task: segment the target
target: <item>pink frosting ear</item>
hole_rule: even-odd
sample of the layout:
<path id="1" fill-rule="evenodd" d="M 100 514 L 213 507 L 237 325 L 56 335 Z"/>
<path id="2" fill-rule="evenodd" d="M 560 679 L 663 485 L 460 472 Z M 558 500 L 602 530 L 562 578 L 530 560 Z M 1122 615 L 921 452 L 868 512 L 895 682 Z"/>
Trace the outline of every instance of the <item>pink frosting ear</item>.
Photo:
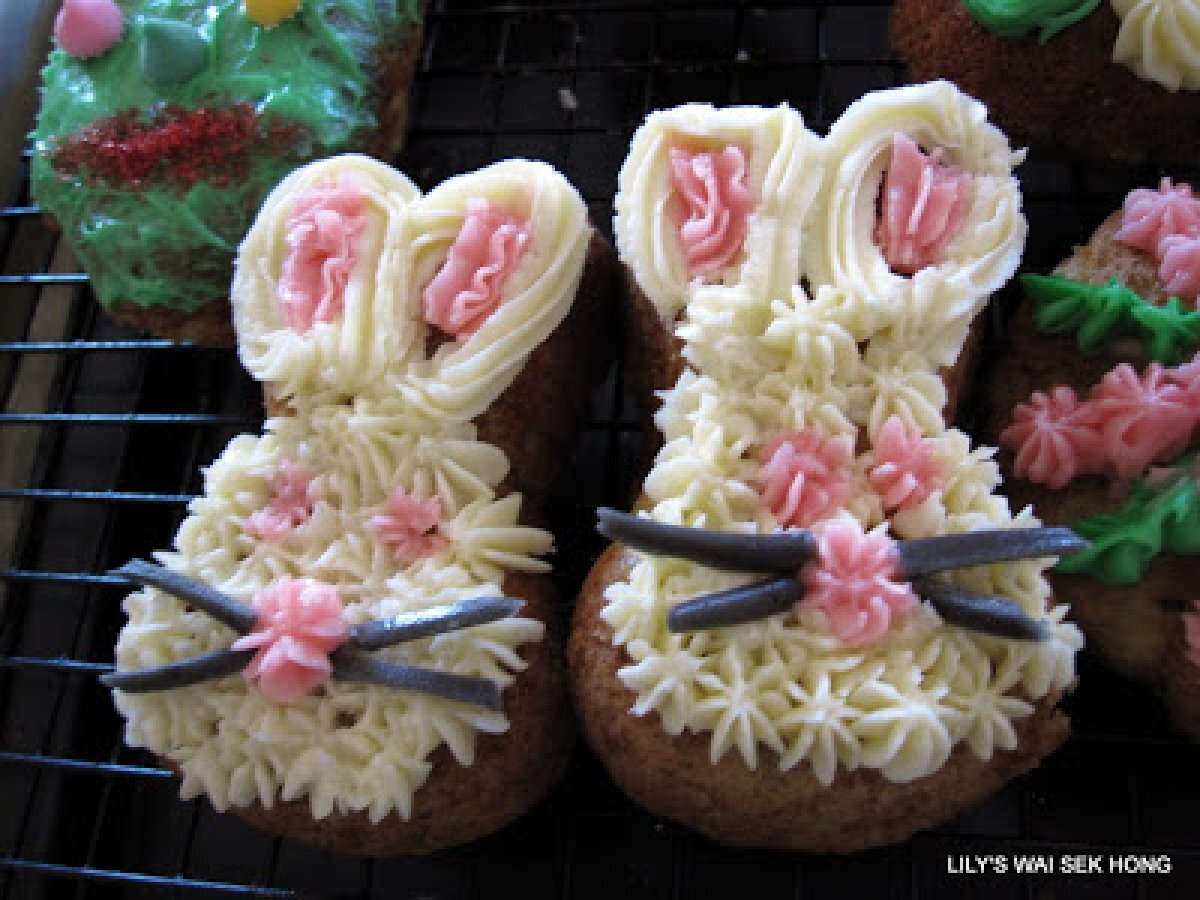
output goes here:
<path id="1" fill-rule="evenodd" d="M 706 276 L 730 264 L 741 248 L 747 232 L 749 215 L 754 205 L 746 180 L 745 152 L 737 145 L 729 145 L 719 152 L 694 152 L 679 146 L 669 147 L 672 185 L 676 200 L 671 206 L 678 226 L 680 242 L 690 275 L 695 278 Z"/>
<path id="2" fill-rule="evenodd" d="M 279 302 L 288 327 L 300 333 L 306 333 L 317 323 L 329 323 L 341 317 L 343 311 L 346 287 L 356 261 L 357 241 L 366 224 L 365 197 L 360 186 L 352 176 L 344 173 L 336 183 L 328 182 L 309 188 L 296 196 L 286 224 L 286 241 L 290 249 L 284 260 L 278 287 Z"/>
<path id="3" fill-rule="evenodd" d="M 910 612 L 918 602 L 911 586 L 900 578 L 900 566 L 894 543 L 886 534 L 882 524 L 865 535 L 856 519 L 835 519 L 825 524 L 819 536 L 819 562 L 805 567 L 801 574 L 807 591 L 801 602 L 823 612 L 834 635 L 845 644 L 852 647 L 863 646 L 882 637 L 894 621 Z"/>
<path id="4" fill-rule="evenodd" d="M 368 524 L 379 532 L 382 542 L 388 546 L 397 560 L 409 562 L 419 558 L 435 555 L 446 546 L 447 541 L 438 531 L 442 517 L 442 506 L 439 498 L 435 496 L 426 498 L 407 494 L 402 487 L 396 487 L 389 497 L 385 513 L 371 518 Z"/>
<path id="5" fill-rule="evenodd" d="M 464 221 L 442 267 L 425 289 L 423 296 L 425 318 L 428 323 L 455 337 L 468 336 L 476 332 L 500 304 L 502 287 L 523 256 L 531 237 L 531 223 L 511 210 L 495 205 L 483 197 L 468 200 Z"/>
<path id="6" fill-rule="evenodd" d="M 1001 445 L 1015 452 L 1014 472 L 1017 476 L 1059 490 L 1077 475 L 1101 473 L 1107 460 L 1097 409 L 1093 404 L 1080 403 L 1073 388 L 1059 385 L 1049 393 L 1035 392 L 1028 403 L 1019 404 L 1014 410 L 1013 421 L 1000 435 Z"/>
<path id="7" fill-rule="evenodd" d="M 329 680 L 332 670 L 329 654 L 349 639 L 349 626 L 343 618 L 343 609 L 337 590 L 333 586 L 309 579 L 296 580 L 284 577 L 271 587 L 255 594 L 253 604 L 259 615 L 254 631 L 231 644 L 232 649 L 257 651 L 242 673 L 247 680 L 256 680 L 263 695 L 274 702 L 287 703 L 298 699 Z"/>
<path id="8" fill-rule="evenodd" d="M 1109 464 L 1120 478 L 1132 478 L 1142 473 L 1153 463 L 1172 459 L 1186 449 L 1200 415 L 1200 411 L 1182 386 L 1172 382 L 1167 371 L 1159 363 L 1151 363 L 1140 378 L 1130 364 L 1124 363 L 1109 371 L 1091 393 Z"/>
<path id="9" fill-rule="evenodd" d="M 1164 237 L 1159 245 L 1159 256 L 1160 260 L 1159 277 L 1169 293 L 1177 297 L 1195 300 L 1200 294 L 1200 230 L 1193 235 L 1172 234 Z"/>
<path id="10" fill-rule="evenodd" d="M 1158 257 L 1160 241 L 1172 235 L 1200 234 L 1200 199 L 1194 198 L 1190 184 L 1173 185 L 1169 178 L 1163 178 L 1158 189 L 1138 188 L 1127 195 L 1123 208 L 1122 224 L 1115 234 L 1117 240 Z"/>
<path id="11" fill-rule="evenodd" d="M 59 46 L 72 56 L 83 58 L 99 56 L 119 41 L 124 27 L 123 11 L 111 0 L 65 0 L 54 22 L 54 34 Z"/>
<path id="12" fill-rule="evenodd" d="M 278 467 L 270 480 L 272 497 L 266 506 L 254 512 L 243 521 L 243 527 L 246 532 L 266 541 L 278 541 L 310 518 L 315 498 L 312 485 L 313 477 L 303 467 L 285 460 Z"/>
<path id="13" fill-rule="evenodd" d="M 900 416 L 892 415 L 884 423 L 874 437 L 869 478 L 873 488 L 880 496 L 886 510 L 907 509 L 918 505 L 934 492 L 945 485 L 945 473 L 932 455 L 932 442 L 922 437 L 920 432 L 908 426 Z"/>
<path id="14" fill-rule="evenodd" d="M 923 268 L 943 262 L 947 248 L 959 231 L 968 213 L 973 182 L 972 176 L 955 167 L 940 163 L 941 147 L 927 156 L 913 140 L 900 132 L 893 136 L 892 152 L 884 184 L 880 213 L 876 226 L 874 238 L 890 267 L 895 272 L 911 275 Z"/>
<path id="15" fill-rule="evenodd" d="M 851 447 L 848 437 L 828 438 L 814 429 L 806 429 L 792 434 L 776 437 L 763 448 L 761 455 L 763 466 L 759 479 L 764 502 L 782 527 L 806 527 L 833 514 L 844 505 L 849 495 L 849 475 L 851 459 Z"/>

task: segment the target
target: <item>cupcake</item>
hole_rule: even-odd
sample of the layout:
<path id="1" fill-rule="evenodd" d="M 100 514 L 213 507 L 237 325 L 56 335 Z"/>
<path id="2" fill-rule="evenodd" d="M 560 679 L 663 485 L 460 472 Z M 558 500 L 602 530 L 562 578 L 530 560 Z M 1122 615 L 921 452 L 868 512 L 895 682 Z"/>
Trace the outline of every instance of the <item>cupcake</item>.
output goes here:
<path id="1" fill-rule="evenodd" d="M 1068 723 L 1055 705 L 1074 680 L 1074 656 L 1082 641 L 1043 577 L 1047 559 L 1080 545 L 1073 535 L 1043 531 L 1029 510 L 1011 513 L 992 454 L 946 423 L 950 386 L 960 382 L 974 318 L 1018 265 L 1027 231 L 1012 167 L 1021 159 L 977 103 L 944 81 L 869 94 L 851 105 L 823 139 L 808 131 L 795 110 L 691 105 L 652 114 L 636 133 L 620 177 L 615 220 L 618 249 L 658 346 L 680 348 L 663 370 L 677 373 L 655 417 L 663 442 L 633 516 L 602 511 L 600 529 L 615 542 L 593 568 L 576 607 L 569 650 L 572 688 L 586 738 L 620 787 L 643 806 L 730 845 L 844 852 L 895 842 L 952 816 L 1035 765 L 1065 739 Z M 949 554 L 937 563 L 915 561 L 933 546 Z"/>
<path id="2" fill-rule="evenodd" d="M 264 197 L 286 173 L 310 159 L 356 149 L 388 160 L 398 151 L 403 133 L 408 88 L 420 46 L 420 4 L 415 0 L 379 4 L 366 0 L 65 0 L 55 24 L 55 44 L 42 75 L 42 102 L 32 137 L 31 188 L 35 199 L 60 228 L 90 279 L 96 298 L 116 321 L 168 338 L 223 345 L 233 344 L 228 297 L 234 254 Z"/>
<path id="3" fill-rule="evenodd" d="M 258 434 L 236 436 L 205 474 L 203 495 L 192 503 L 170 550 L 119 571 L 143 587 L 127 598 L 111 684 L 129 745 L 147 748 L 180 775 L 182 797 L 199 796 L 269 831 L 341 853 L 370 856 L 431 852 L 491 832 L 536 804 L 564 772 L 572 743 L 563 672 L 561 606 L 548 579 L 553 537 L 541 524 L 539 509 L 552 472 L 527 470 L 570 439 L 595 371 L 608 350 L 606 315 L 612 269 L 576 191 L 547 164 L 512 159 L 448 181 L 423 196 L 405 176 L 364 156 L 343 156 L 311 164 L 290 175 L 269 196 L 240 250 L 232 295 L 242 357 L 253 376 L 274 385 L 288 407 Z M 508 440 L 528 424 L 497 413 L 522 402 L 548 403 L 543 430 L 522 441 Z M 543 374 L 570 360 L 584 373 L 525 395 L 525 371 L 537 358 Z"/>
<path id="4" fill-rule="evenodd" d="M 1195 310 L 1200 287 L 1200 203 L 1189 186 L 1165 179 L 1155 188 L 1137 188 L 1054 273 L 1022 276 L 1026 297 L 1014 314 L 988 390 L 990 434 L 1001 444 L 1000 463 L 1008 474 L 1013 497 L 1032 504 L 1048 522 L 1071 527 L 1092 542 L 1091 549 L 1059 564 L 1051 577 L 1057 594 L 1070 604 L 1091 645 L 1113 668 L 1158 690 L 1178 727 L 1200 739 L 1200 617 L 1191 576 L 1200 542 L 1200 496 L 1197 492 L 1196 427 L 1200 420 L 1200 314 Z"/>
<path id="5" fill-rule="evenodd" d="M 892 45 L 915 79 L 948 78 L 987 104 L 992 118 L 1020 142 L 1070 155 L 1126 164 L 1150 163 L 1191 167 L 1200 150 L 1200 10 L 1197 0 L 1061 0 L 1054 2 L 996 2 L 992 0 L 896 0 L 891 21 Z"/>

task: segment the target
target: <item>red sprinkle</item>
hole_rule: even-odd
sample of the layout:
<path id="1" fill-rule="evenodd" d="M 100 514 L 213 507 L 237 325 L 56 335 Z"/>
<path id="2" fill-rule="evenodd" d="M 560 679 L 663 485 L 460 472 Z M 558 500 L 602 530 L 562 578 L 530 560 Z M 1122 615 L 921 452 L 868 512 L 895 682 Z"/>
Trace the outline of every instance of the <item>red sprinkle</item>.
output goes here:
<path id="1" fill-rule="evenodd" d="M 84 174 L 90 178 L 116 186 L 138 187 L 151 178 L 187 187 L 202 179 L 221 184 L 246 175 L 253 155 L 282 156 L 300 140 L 301 128 L 295 124 L 263 122 L 249 102 L 228 107 L 187 109 L 169 104 L 158 109 L 148 118 L 134 110 L 96 121 L 62 141 L 51 153 L 51 161 L 59 172 Z"/>

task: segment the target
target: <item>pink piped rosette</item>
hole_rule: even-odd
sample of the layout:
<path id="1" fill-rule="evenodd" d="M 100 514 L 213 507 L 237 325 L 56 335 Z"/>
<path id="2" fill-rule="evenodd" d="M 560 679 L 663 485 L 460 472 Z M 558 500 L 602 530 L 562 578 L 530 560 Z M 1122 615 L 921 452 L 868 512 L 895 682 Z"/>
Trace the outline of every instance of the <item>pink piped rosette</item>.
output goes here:
<path id="1" fill-rule="evenodd" d="M 230 647 L 234 650 L 256 650 L 255 654 L 243 672 L 246 679 L 255 682 L 263 695 L 276 703 L 290 703 L 328 682 L 332 669 L 328 655 L 349 639 L 349 627 L 344 618 L 342 603 L 335 587 L 309 579 L 284 578 L 271 587 L 256 594 L 252 603 L 258 615 L 257 624 L 251 633 L 236 640 Z"/>
<path id="2" fill-rule="evenodd" d="M 1194 307 L 1200 294 L 1200 198 L 1195 197 L 1191 186 L 1186 184 L 1173 185 L 1171 179 L 1163 177 L 1157 190 L 1144 188 L 1131 191 L 1124 203 L 1121 224 L 1114 236 L 1116 240 L 1151 255 L 1159 264 L 1158 276 L 1169 294 L 1178 297 Z"/>

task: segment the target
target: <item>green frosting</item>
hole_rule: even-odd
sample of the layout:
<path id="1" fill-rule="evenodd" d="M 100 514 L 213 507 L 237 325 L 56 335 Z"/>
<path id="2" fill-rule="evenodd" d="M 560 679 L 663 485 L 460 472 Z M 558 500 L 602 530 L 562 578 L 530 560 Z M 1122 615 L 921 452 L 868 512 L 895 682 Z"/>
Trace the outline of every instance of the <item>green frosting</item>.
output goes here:
<path id="1" fill-rule="evenodd" d="M 227 295 L 233 256 L 264 195 L 293 168 L 310 159 L 356 148 L 364 131 L 377 125 L 367 101 L 373 78 L 373 56 L 381 40 L 395 40 L 402 26 L 418 17 L 417 0 L 305 0 L 297 14 L 270 28 L 253 23 L 244 13 L 243 0 L 119 0 L 129 24 L 120 42 L 98 58 L 76 59 L 60 48 L 53 49 L 43 73 L 42 105 L 33 135 L 32 189 L 39 203 L 59 220 L 103 304 L 125 301 L 190 310 Z M 202 180 L 186 186 L 156 177 L 136 187 L 108 184 L 84 171 L 56 172 L 51 157 L 59 143 L 97 121 L 133 111 L 148 121 L 166 105 L 187 109 L 228 107 L 246 101 L 269 123 L 292 123 L 293 146 L 254 156 L 246 174 L 220 185 Z M 204 62 L 197 74 L 179 83 L 153 83 L 145 78 L 139 56 L 144 23 L 150 18 L 186 23 L 207 43 Z"/>
<path id="2" fill-rule="evenodd" d="M 150 17 L 146 17 L 141 21 L 139 59 L 144 75 L 148 81 L 159 84 L 182 84 L 197 75 L 208 66 L 208 46 L 199 30 L 187 23 Z"/>
<path id="3" fill-rule="evenodd" d="M 1099 6 L 1100 0 L 961 0 L 969 11 L 985 28 L 1002 37 L 1019 37 L 1039 28 L 1039 40 L 1044 43 L 1060 31 L 1090 15 Z"/>
<path id="4" fill-rule="evenodd" d="M 1183 473 L 1180 478 L 1162 488 L 1154 488 L 1139 480 L 1125 505 L 1118 511 L 1086 518 L 1072 525 L 1075 531 L 1093 543 L 1089 549 L 1061 560 L 1056 567 L 1060 572 L 1085 573 L 1103 582 L 1120 585 L 1134 584 L 1142 579 L 1151 560 L 1161 552 L 1188 554 L 1200 553 L 1200 496 L 1195 478 Z M 1180 460 L 1178 464 L 1190 473 L 1191 463 Z"/>
<path id="5" fill-rule="evenodd" d="M 1081 351 L 1090 354 L 1098 352 L 1117 337 L 1129 334 L 1139 337 L 1147 354 L 1151 359 L 1167 365 L 1175 365 L 1188 358 L 1200 347 L 1200 312 L 1185 310 L 1178 298 L 1172 298 L 1160 307 L 1148 302 L 1113 278 L 1106 285 L 1094 285 L 1058 276 L 1022 275 L 1020 281 L 1035 302 L 1035 325 L 1041 332 L 1055 334 L 1075 331 L 1077 343 Z"/>

